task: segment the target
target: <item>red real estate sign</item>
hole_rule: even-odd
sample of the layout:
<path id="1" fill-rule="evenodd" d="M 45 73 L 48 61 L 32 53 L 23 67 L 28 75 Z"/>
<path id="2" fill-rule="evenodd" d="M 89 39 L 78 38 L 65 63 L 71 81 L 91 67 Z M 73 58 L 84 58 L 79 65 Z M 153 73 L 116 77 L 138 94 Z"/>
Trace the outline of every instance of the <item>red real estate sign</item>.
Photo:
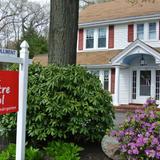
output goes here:
<path id="1" fill-rule="evenodd" d="M 18 110 L 18 88 L 19 72 L 15 71 L 0 71 L 0 114 L 4 114 L 8 113 L 17 112 Z"/>

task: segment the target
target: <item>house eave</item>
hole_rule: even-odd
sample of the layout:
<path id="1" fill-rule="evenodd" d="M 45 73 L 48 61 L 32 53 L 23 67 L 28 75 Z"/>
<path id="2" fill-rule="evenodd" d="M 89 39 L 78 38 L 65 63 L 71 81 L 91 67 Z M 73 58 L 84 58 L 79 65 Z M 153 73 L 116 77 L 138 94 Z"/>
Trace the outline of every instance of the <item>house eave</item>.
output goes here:
<path id="1" fill-rule="evenodd" d="M 160 15 L 159 13 L 157 14 L 153 14 L 142 16 L 136 16 L 121 18 L 114 19 L 101 21 L 97 21 L 85 23 L 79 23 L 79 28 L 82 28 L 95 27 L 107 25 L 122 24 L 126 23 L 130 23 L 142 21 L 157 20 L 159 20 Z"/>
<path id="2" fill-rule="evenodd" d="M 107 69 L 112 68 L 112 65 L 110 64 L 104 64 L 90 65 L 84 65 L 86 64 L 80 66 L 85 67 L 88 69 L 106 69 L 109 68 Z"/>

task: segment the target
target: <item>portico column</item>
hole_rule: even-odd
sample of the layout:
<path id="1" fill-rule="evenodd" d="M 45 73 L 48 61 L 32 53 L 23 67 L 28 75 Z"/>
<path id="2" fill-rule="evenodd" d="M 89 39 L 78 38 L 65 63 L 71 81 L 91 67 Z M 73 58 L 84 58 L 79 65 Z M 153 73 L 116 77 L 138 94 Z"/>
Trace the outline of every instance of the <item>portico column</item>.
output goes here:
<path id="1" fill-rule="evenodd" d="M 99 78 L 101 82 L 103 90 L 104 88 L 104 70 L 102 68 L 99 72 Z"/>
<path id="2" fill-rule="evenodd" d="M 115 100 L 114 105 L 117 106 L 119 105 L 119 78 L 120 68 L 121 67 L 117 66 L 115 68 L 115 93 L 114 102 Z"/>

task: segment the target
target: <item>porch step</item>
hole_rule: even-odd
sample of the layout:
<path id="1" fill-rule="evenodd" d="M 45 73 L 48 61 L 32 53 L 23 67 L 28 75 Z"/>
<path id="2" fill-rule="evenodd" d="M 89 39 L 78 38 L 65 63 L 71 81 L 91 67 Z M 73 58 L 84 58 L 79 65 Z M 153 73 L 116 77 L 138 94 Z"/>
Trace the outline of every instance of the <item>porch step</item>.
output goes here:
<path id="1" fill-rule="evenodd" d="M 128 105 L 124 105 L 116 106 L 114 107 L 116 112 L 133 112 L 138 109 L 140 110 L 144 110 L 144 108 L 142 104 L 130 104 Z M 157 108 L 157 111 L 160 111 L 160 108 Z"/>

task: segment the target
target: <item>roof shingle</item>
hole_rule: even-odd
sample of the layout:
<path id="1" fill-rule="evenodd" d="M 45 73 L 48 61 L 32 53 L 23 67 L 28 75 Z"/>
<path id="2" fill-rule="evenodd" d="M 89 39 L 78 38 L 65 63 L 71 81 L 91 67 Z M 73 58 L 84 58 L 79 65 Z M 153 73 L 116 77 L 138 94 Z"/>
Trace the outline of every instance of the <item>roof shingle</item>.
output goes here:
<path id="1" fill-rule="evenodd" d="M 81 24 L 85 23 L 101 21 L 117 19 L 121 18 L 125 18 L 129 17 L 138 16 L 150 15 L 153 14 L 160 13 L 160 2 L 159 0 L 155 0 L 155 3 L 149 2 L 151 3 L 147 2 L 139 3 L 134 5 L 128 2 L 128 0 L 114 0 L 110 2 L 101 3 L 88 6 L 88 7 L 80 12 L 79 23 Z"/>

